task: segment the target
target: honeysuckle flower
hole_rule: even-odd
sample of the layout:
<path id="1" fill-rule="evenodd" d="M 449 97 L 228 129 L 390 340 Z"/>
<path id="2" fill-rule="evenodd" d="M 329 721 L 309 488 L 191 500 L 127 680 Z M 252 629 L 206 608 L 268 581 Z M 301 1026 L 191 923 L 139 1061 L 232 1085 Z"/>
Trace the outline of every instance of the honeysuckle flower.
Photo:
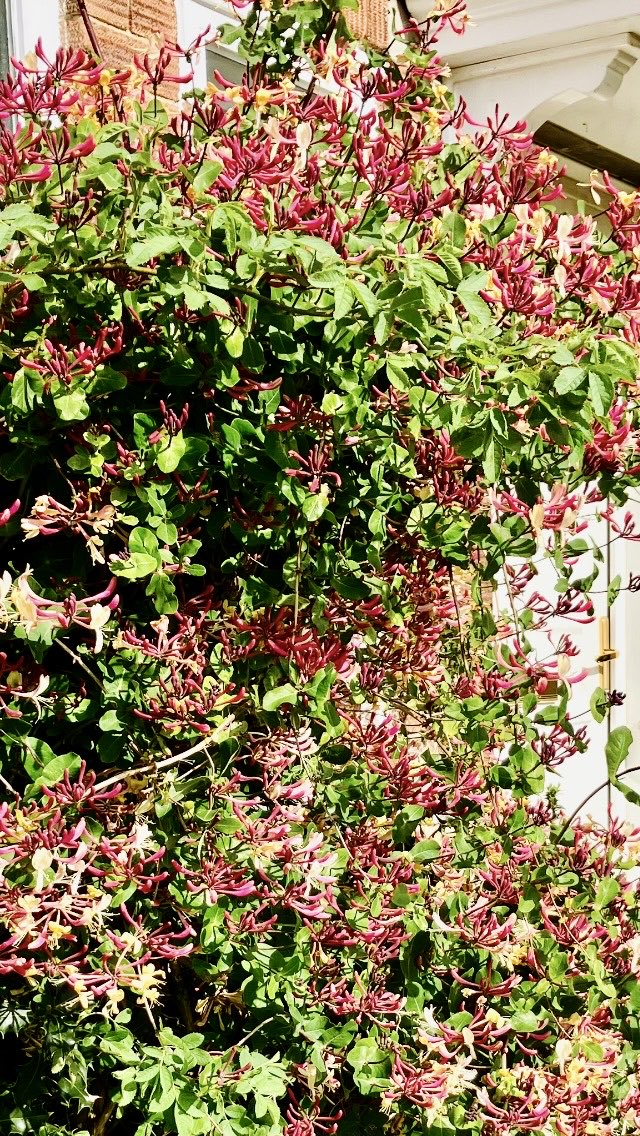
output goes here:
<path id="1" fill-rule="evenodd" d="M 113 578 L 111 583 L 102 593 L 79 600 L 73 594 L 62 601 L 48 599 L 37 594 L 30 586 L 30 569 L 29 568 L 15 581 L 8 582 L 10 588 L 4 602 L 8 618 L 16 617 L 29 630 L 35 629 L 40 625 L 52 624 L 61 629 L 66 629 L 73 623 L 95 632 L 96 638 L 94 650 L 96 654 L 101 650 L 104 642 L 103 630 L 113 611 L 118 606 L 119 598 L 115 593 L 116 582 Z M 109 604 L 103 604 L 99 601 L 109 598 Z"/>
<path id="2" fill-rule="evenodd" d="M 0 510 L 0 528 L 8 523 L 18 511 L 20 508 L 20 500 L 15 500 L 12 505 Z"/>
<path id="3" fill-rule="evenodd" d="M 104 643 L 104 629 L 110 618 L 112 613 L 110 607 L 104 605 L 96 604 L 91 607 L 88 626 L 91 631 L 95 632 L 94 654 L 98 654 L 103 649 Z"/>
<path id="4" fill-rule="evenodd" d="M 137 995 L 140 1002 L 152 1005 L 156 1003 L 160 997 L 163 973 L 151 963 L 144 964 L 131 980 L 129 986 L 133 993 Z"/>

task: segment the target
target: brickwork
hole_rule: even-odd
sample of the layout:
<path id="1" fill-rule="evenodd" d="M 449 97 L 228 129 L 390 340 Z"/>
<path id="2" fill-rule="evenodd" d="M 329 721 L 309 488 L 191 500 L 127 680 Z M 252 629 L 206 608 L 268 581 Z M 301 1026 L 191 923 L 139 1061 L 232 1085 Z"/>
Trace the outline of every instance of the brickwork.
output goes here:
<path id="1" fill-rule="evenodd" d="M 175 42 L 177 36 L 175 0 L 87 0 L 87 7 L 105 63 L 114 67 L 125 67 L 130 65 L 134 54 L 144 54 L 152 46 L 166 39 Z M 66 0 L 64 26 L 64 40 L 67 45 L 88 48 L 89 43 L 83 21 L 79 13 L 77 0 Z"/>
<path id="2" fill-rule="evenodd" d="M 357 12 L 349 13 L 349 23 L 354 34 L 363 41 L 367 41 L 378 47 L 384 47 L 389 43 L 391 23 L 391 0 L 362 0 Z"/>

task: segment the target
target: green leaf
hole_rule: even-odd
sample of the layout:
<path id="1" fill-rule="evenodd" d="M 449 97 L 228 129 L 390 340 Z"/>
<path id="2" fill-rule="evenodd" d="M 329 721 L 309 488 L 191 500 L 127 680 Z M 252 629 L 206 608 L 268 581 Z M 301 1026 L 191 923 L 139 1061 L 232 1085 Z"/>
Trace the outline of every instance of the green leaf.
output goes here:
<path id="1" fill-rule="evenodd" d="M 185 453 L 186 449 L 186 443 L 181 431 L 170 439 L 168 445 L 161 449 L 156 458 L 156 462 L 161 472 L 168 473 L 172 472 L 177 468 Z"/>
<path id="2" fill-rule="evenodd" d="M 129 536 L 129 551 L 132 553 L 144 553 L 157 558 L 159 552 L 158 539 L 155 533 L 149 529 L 141 526 L 133 529 Z"/>
<path id="3" fill-rule="evenodd" d="M 119 717 L 117 710 L 112 709 L 105 712 L 98 721 L 99 728 L 104 732 L 109 733 L 122 733 L 127 724 Z"/>
<path id="4" fill-rule="evenodd" d="M 347 1055 L 347 1061 L 353 1070 L 354 1081 L 360 1092 L 366 1095 L 372 1092 L 379 1092 L 382 1082 L 387 1078 L 391 1064 L 391 1057 L 389 1052 L 381 1049 L 373 1038 L 366 1037 L 358 1040 Z"/>
<path id="5" fill-rule="evenodd" d="M 223 166 L 220 161 L 211 159 L 206 159 L 202 163 L 198 172 L 193 180 L 192 184 L 195 190 L 200 193 L 208 191 L 216 180 L 222 170 Z"/>
<path id="6" fill-rule="evenodd" d="M 375 317 L 380 307 L 380 305 L 375 295 L 367 285 L 360 281 L 349 279 L 349 287 L 358 301 L 364 308 L 369 317 Z"/>
<path id="7" fill-rule="evenodd" d="M 607 415 L 611 407 L 614 396 L 614 389 L 613 382 L 608 376 L 604 376 L 601 372 L 589 371 L 589 394 L 596 414 L 601 418 Z"/>
<path id="8" fill-rule="evenodd" d="M 442 308 L 443 304 L 443 295 L 435 282 L 427 274 L 423 274 L 420 282 L 422 290 L 424 304 L 428 312 L 433 316 L 438 315 Z"/>
<path id="9" fill-rule="evenodd" d="M 420 863 L 427 862 L 439 859 L 442 854 L 442 848 L 436 841 L 430 840 L 424 840 L 416 843 L 411 851 L 411 855 L 414 860 Z"/>
<path id="10" fill-rule="evenodd" d="M 607 695 L 603 688 L 597 687 L 591 696 L 590 703 L 590 708 L 592 715 L 596 722 L 601 723 L 606 716 L 608 708 L 608 700 Z"/>
<path id="11" fill-rule="evenodd" d="M 81 390 L 77 390 L 67 393 L 57 393 L 54 397 L 54 404 L 59 417 L 63 421 L 81 421 L 87 418 L 90 413 L 89 405 L 84 394 Z"/>
<path id="12" fill-rule="evenodd" d="M 132 553 L 127 560 L 123 562 L 113 561 L 110 566 L 114 575 L 121 576 L 126 579 L 133 580 L 145 578 L 155 572 L 158 565 L 158 558 L 142 553 Z"/>
<path id="13" fill-rule="evenodd" d="M 640 806 L 640 793 L 629 785 L 618 778 L 612 778 L 612 784 L 616 790 L 620 792 L 629 802 L 636 806 Z"/>
<path id="14" fill-rule="evenodd" d="M 302 510 L 304 517 L 312 523 L 318 520 L 327 509 L 329 502 L 329 491 L 327 486 L 323 485 L 318 493 L 314 494 L 308 494 L 302 505 Z"/>
<path id="15" fill-rule="evenodd" d="M 596 910 L 600 910 L 610 904 L 620 893 L 620 886 L 617 880 L 611 877 L 605 877 L 599 881 L 596 893 L 594 904 Z"/>
<path id="16" fill-rule="evenodd" d="M 11 385 L 11 405 L 25 414 L 32 409 L 35 401 L 34 392 L 31 387 L 29 380 L 23 369 L 16 373 Z"/>
<path id="17" fill-rule="evenodd" d="M 625 760 L 628 754 L 633 740 L 633 735 L 627 726 L 621 726 L 616 728 L 612 731 L 606 744 L 605 751 L 608 775 L 611 780 L 615 779 L 622 764 Z"/>
<path id="18" fill-rule="evenodd" d="M 174 614 L 178 609 L 179 604 L 175 586 L 171 577 L 164 572 L 154 572 L 145 590 L 146 595 L 153 597 L 156 609 L 159 614 Z"/>
<path id="19" fill-rule="evenodd" d="M 517 1033 L 532 1033 L 538 1031 L 541 1027 L 541 1023 L 536 1014 L 531 1011 L 518 1011 L 508 1019 L 513 1030 Z"/>
<path id="20" fill-rule="evenodd" d="M 259 340 L 252 336 L 247 336 L 244 341 L 242 351 L 241 360 L 243 365 L 253 372 L 261 372 L 265 365 L 265 356 L 263 348 Z"/>
<path id="21" fill-rule="evenodd" d="M 34 736 L 28 736 L 21 739 L 21 743 L 24 750 L 24 765 L 27 775 L 32 779 L 36 778 L 47 764 L 57 759 L 54 751 L 48 743 Z"/>
<path id="22" fill-rule="evenodd" d="M 52 786 L 62 780 L 66 771 L 72 777 L 79 771 L 81 764 L 81 759 L 76 753 L 67 753 L 60 755 L 54 755 L 47 760 L 43 767 L 35 776 L 33 780 L 33 789 Z"/>
<path id="23" fill-rule="evenodd" d="M 552 981 L 556 982 L 564 978 L 568 969 L 568 960 L 566 954 L 558 950 L 554 950 L 549 959 L 548 964 L 548 971 L 549 977 Z"/>
<path id="24" fill-rule="evenodd" d="M 393 826 L 393 838 L 397 843 L 402 844 L 410 840 L 416 828 L 424 816 L 424 808 L 418 805 L 407 805 L 398 812 L 395 818 Z"/>
<path id="25" fill-rule="evenodd" d="M 581 367 L 573 366 L 569 366 L 563 368 L 559 373 L 554 383 L 555 389 L 559 395 L 563 395 L 571 392 L 579 388 L 585 380 L 585 372 Z"/>
<path id="26" fill-rule="evenodd" d="M 298 700 L 298 691 L 290 684 L 285 684 L 264 693 L 262 703 L 263 709 L 269 713 L 279 708 L 282 704 L 296 705 Z"/>
<path id="27" fill-rule="evenodd" d="M 348 282 L 344 279 L 338 284 L 334 290 L 334 319 L 339 320 L 347 316 L 353 305 L 354 299 L 353 290 L 349 288 Z"/>
<path id="28" fill-rule="evenodd" d="M 56 227 L 55 223 L 33 209 L 31 205 L 24 202 L 10 205 L 2 209 L 0 216 L 0 244 L 5 244 L 17 231 L 37 240 L 42 239 L 48 231 Z"/>
<path id="29" fill-rule="evenodd" d="M 333 267 L 325 268 L 313 273 L 308 277 L 308 281 L 311 286 L 315 288 L 326 289 L 333 289 L 342 285 L 345 279 L 346 268 Z"/>
<path id="30" fill-rule="evenodd" d="M 384 1063 L 388 1057 L 388 1052 L 381 1049 L 373 1038 L 367 1037 L 358 1039 L 347 1055 L 347 1062 L 353 1069 L 359 1069 L 368 1066 Z"/>
<path id="31" fill-rule="evenodd" d="M 612 606 L 620 593 L 622 580 L 620 575 L 616 575 L 611 581 L 607 590 L 607 597 L 608 605 Z"/>
<path id="32" fill-rule="evenodd" d="M 154 525 L 155 531 L 159 541 L 164 544 L 171 545 L 177 543 L 178 533 L 177 527 L 172 523 L 170 523 L 162 521 Z"/>
<path id="33" fill-rule="evenodd" d="M 411 905 L 414 898 L 409 891 L 406 884 L 399 884 L 394 890 L 391 896 L 391 901 L 395 906 L 402 907 L 406 907 Z"/>
<path id="34" fill-rule="evenodd" d="M 245 338 L 243 330 L 239 327 L 235 327 L 233 331 L 224 339 L 224 344 L 229 355 L 233 358 L 240 358 L 243 354 Z"/>
<path id="35" fill-rule="evenodd" d="M 457 287 L 457 295 L 466 311 L 472 320 L 484 327 L 488 327 L 492 320 L 491 308 L 483 298 L 478 295 L 478 291 L 485 288 L 487 284 L 487 274 L 483 273 L 464 278 Z"/>
<path id="36" fill-rule="evenodd" d="M 126 264 L 132 268 L 141 267 L 150 261 L 175 252 L 179 249 L 180 245 L 179 241 L 176 237 L 169 234 L 157 234 L 140 241 L 136 241 L 132 244 L 125 257 Z"/>
<path id="37" fill-rule="evenodd" d="M 483 468 L 485 476 L 490 483 L 494 483 L 499 479 L 503 457 L 503 451 L 501 447 L 494 438 L 491 438 L 486 448 L 483 458 Z"/>
<path id="38" fill-rule="evenodd" d="M 458 283 L 462 278 L 462 269 L 459 259 L 451 252 L 447 249 L 438 251 L 438 256 L 440 260 L 454 280 Z"/>
<path id="39" fill-rule="evenodd" d="M 205 306 L 209 299 L 207 293 L 196 287 L 184 280 L 181 284 L 181 291 L 187 307 L 191 311 L 201 311 Z"/>
<path id="40" fill-rule="evenodd" d="M 193 1116 L 186 1112 L 184 1112 L 177 1102 L 174 1109 L 174 1117 L 177 1136 L 200 1136 L 207 1129 L 203 1129 L 201 1116 Z"/>
<path id="41" fill-rule="evenodd" d="M 466 233 L 467 229 L 465 219 L 457 212 L 453 211 L 445 215 L 442 224 L 442 231 L 450 238 L 451 244 L 454 250 L 461 252 L 464 248 L 466 241 Z"/>
<path id="42" fill-rule="evenodd" d="M 374 535 L 379 535 L 384 533 L 385 529 L 384 514 L 379 510 L 373 509 L 368 518 L 367 525 L 370 532 Z"/>

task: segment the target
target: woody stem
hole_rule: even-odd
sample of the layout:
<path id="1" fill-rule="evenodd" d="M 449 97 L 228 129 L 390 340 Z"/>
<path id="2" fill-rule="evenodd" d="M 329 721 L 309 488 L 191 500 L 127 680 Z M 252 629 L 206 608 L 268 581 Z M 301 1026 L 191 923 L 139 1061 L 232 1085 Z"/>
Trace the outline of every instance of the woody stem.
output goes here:
<path id="1" fill-rule="evenodd" d="M 86 0 L 77 0 L 78 10 L 82 20 L 89 40 L 92 48 L 98 60 L 102 58 L 102 54 L 93 23 L 86 5 Z"/>

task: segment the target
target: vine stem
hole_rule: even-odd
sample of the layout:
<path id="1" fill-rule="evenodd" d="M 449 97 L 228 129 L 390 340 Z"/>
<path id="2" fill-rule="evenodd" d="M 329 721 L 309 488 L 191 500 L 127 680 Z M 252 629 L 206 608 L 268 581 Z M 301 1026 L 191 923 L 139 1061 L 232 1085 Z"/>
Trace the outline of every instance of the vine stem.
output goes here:
<path id="1" fill-rule="evenodd" d="M 609 778 L 605 782 L 592 791 L 577 807 L 565 823 L 555 842 L 556 843 L 560 841 L 577 815 L 588 803 L 592 798 L 612 784 Z M 640 772 L 640 765 L 622 771 L 621 777 L 636 772 Z"/>
<path id="2" fill-rule="evenodd" d="M 158 762 L 153 762 L 140 766 L 132 767 L 108 778 L 94 786 L 94 791 L 101 791 L 137 774 L 153 770 L 153 771 L 167 768 L 189 758 L 205 749 L 212 742 L 208 735 L 195 745 L 179 754 L 173 755 Z"/>
<path id="3" fill-rule="evenodd" d="M 92 48 L 98 59 L 102 59 L 102 54 L 99 43 L 92 20 L 86 5 L 86 0 L 77 0 L 78 10 L 83 23 Z"/>
<path id="4" fill-rule="evenodd" d="M 55 640 L 55 644 L 65 651 L 74 661 L 97 685 L 100 690 L 103 690 L 103 685 L 100 679 L 85 663 L 62 639 Z"/>
<path id="5" fill-rule="evenodd" d="M 16 791 L 0 772 L 0 783 L 5 787 L 7 791 L 13 795 L 18 796 Z"/>

